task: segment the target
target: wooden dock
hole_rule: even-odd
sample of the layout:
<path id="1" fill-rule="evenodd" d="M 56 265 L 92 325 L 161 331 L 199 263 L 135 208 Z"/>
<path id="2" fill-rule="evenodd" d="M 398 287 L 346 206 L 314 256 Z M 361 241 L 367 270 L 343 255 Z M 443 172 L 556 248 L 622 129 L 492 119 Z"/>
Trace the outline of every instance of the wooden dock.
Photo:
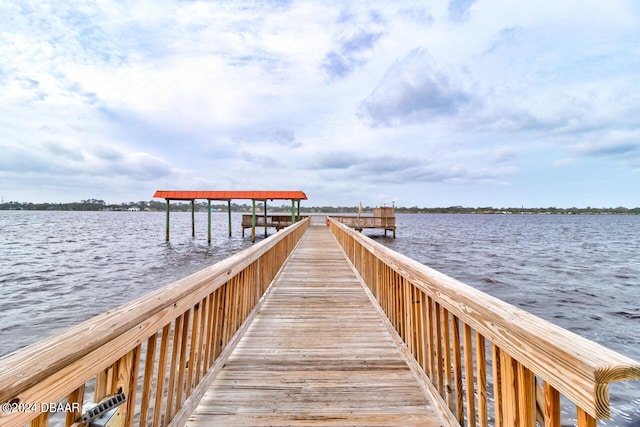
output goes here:
<path id="1" fill-rule="evenodd" d="M 424 388 L 411 371 L 388 329 L 332 235 L 326 226 L 311 226 L 280 274 L 248 329 L 188 421 L 187 426 L 232 425 L 337 425 L 442 426 L 440 415 L 425 394 Z"/>
<path id="2" fill-rule="evenodd" d="M 391 232 L 394 239 L 396 236 L 396 223 L 394 209 L 391 207 L 382 207 L 380 208 L 374 208 L 373 215 L 362 214 L 340 215 L 330 215 L 333 219 L 354 229 L 361 232 L 365 229 L 383 229 L 386 237 L 387 230 Z"/>

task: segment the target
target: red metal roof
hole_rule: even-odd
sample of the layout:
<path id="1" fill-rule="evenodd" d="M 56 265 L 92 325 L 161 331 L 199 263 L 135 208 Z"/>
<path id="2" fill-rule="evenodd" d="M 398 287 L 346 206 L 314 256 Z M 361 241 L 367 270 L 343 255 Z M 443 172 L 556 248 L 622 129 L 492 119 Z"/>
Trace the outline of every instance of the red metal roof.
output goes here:
<path id="1" fill-rule="evenodd" d="M 220 191 L 198 190 L 157 190 L 153 197 L 156 198 L 163 198 L 173 200 L 189 200 L 200 199 L 223 200 L 239 199 L 262 200 L 307 200 L 305 193 L 301 191 Z"/>

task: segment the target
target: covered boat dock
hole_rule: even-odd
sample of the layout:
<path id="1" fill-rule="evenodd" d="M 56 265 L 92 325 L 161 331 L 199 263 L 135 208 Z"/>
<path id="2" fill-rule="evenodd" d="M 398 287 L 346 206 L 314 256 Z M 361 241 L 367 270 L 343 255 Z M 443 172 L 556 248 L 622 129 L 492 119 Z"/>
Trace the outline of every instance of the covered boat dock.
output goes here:
<path id="1" fill-rule="evenodd" d="M 208 242 L 211 243 L 211 200 L 228 201 L 228 226 L 229 236 L 231 236 L 231 200 L 235 199 L 252 201 L 251 223 L 251 230 L 252 242 L 255 242 L 256 216 L 256 201 L 260 201 L 264 202 L 264 220 L 265 238 L 267 233 L 267 200 L 291 200 L 291 224 L 295 223 L 300 216 L 300 200 L 307 200 L 305 193 L 301 191 L 251 191 L 241 190 L 231 191 L 209 190 L 157 190 L 153 197 L 156 198 L 164 198 L 166 201 L 166 239 L 168 242 L 170 235 L 170 200 L 191 201 L 192 225 L 192 236 L 195 236 L 195 200 L 200 199 L 208 201 Z M 297 216 L 296 213 L 296 201 L 297 203 Z"/>

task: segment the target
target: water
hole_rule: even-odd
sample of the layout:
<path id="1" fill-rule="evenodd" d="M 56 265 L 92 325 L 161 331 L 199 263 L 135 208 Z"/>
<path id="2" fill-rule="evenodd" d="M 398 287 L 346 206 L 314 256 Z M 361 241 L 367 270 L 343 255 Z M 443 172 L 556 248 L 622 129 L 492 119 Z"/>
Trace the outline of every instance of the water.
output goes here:
<path id="1" fill-rule="evenodd" d="M 640 358 L 640 216 L 455 215 L 398 215 L 397 238 L 383 237 L 380 231 L 364 231 L 378 242 L 514 305 L 635 359 Z M 207 244 L 206 213 L 196 213 L 196 238 L 191 237 L 191 213 L 171 213 L 171 242 L 165 242 L 165 214 L 140 212 L 56 212 L 0 211 L 0 356 L 8 353 L 170 283 L 250 246 L 250 237 L 241 238 L 241 214 L 233 214 L 233 237 L 228 237 L 226 213 L 213 213 L 212 244 Z M 612 385 L 613 420 L 599 423 L 604 426 L 640 426 L 640 381 Z"/>
<path id="2" fill-rule="evenodd" d="M 212 213 L 212 245 L 207 244 L 207 213 L 196 213 L 196 238 L 191 238 L 191 214 L 181 212 L 171 213 L 171 241 L 165 242 L 165 214 L 142 212 L 88 212 L 0 211 L 0 356 L 164 286 L 229 256 L 251 245 L 250 237 L 241 238 L 241 214 L 232 214 L 233 237 L 229 238 L 227 213 Z"/>

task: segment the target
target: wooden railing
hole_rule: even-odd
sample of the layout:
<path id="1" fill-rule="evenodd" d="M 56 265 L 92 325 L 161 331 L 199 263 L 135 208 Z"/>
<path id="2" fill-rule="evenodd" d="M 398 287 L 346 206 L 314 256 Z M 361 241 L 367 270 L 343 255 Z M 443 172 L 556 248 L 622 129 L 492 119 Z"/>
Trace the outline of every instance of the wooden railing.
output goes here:
<path id="1" fill-rule="evenodd" d="M 292 223 L 292 216 L 289 214 L 269 214 L 266 218 L 266 226 L 271 228 L 275 228 L 279 230 L 291 225 Z M 241 222 L 243 230 L 247 228 L 251 228 L 253 226 L 252 221 L 252 215 L 248 215 L 244 214 L 246 215 L 242 215 L 242 222 Z M 255 218 L 255 228 L 265 227 L 265 217 L 256 215 Z M 298 222 L 307 217 L 306 215 L 304 216 L 295 216 L 295 221 Z"/>
<path id="2" fill-rule="evenodd" d="M 304 220 L 238 254 L 179 281 L 15 352 L 0 359 L 0 426 L 16 426 L 30 423 L 32 427 L 46 425 L 57 417 L 67 426 L 76 425 L 82 414 L 84 402 L 101 402 L 105 398 L 120 392 L 126 396 L 126 402 L 118 408 L 111 425 L 126 425 L 155 426 L 182 425 L 202 395 L 224 359 L 255 312 L 254 308 L 306 229 L 309 221 Z"/>
<path id="3" fill-rule="evenodd" d="M 486 426 L 491 425 L 509 427 L 518 426 L 535 427 L 538 421 L 544 426 L 559 427 L 561 422 L 561 394 L 575 404 L 576 417 L 579 427 L 596 426 L 596 420 L 610 417 L 609 382 L 640 379 L 640 363 L 590 341 L 451 278 L 387 248 L 335 221 L 331 221 L 330 228 L 402 340 L 405 351 L 411 354 L 417 370 L 440 407 L 449 417 L 450 425 Z"/>
<path id="4" fill-rule="evenodd" d="M 395 217 L 382 217 L 364 216 L 331 215 L 331 218 L 352 228 L 358 229 L 369 228 L 382 228 L 386 227 L 391 228 L 396 226 Z"/>

